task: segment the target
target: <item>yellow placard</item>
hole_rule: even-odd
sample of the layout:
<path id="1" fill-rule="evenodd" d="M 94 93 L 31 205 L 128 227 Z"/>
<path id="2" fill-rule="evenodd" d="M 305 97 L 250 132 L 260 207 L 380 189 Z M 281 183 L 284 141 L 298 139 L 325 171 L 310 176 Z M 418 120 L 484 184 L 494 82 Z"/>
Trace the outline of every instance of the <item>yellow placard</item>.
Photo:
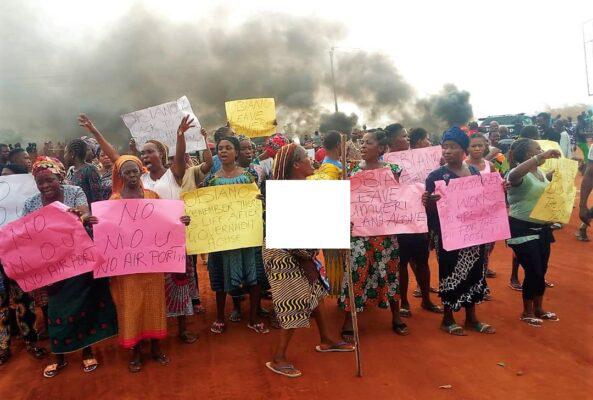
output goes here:
<path id="1" fill-rule="evenodd" d="M 275 106 L 275 102 L 273 98 L 261 98 L 255 99 L 238 100 L 225 102 L 225 106 L 227 118 L 235 132 L 250 137 L 269 136 L 275 133 L 276 129 L 275 123 L 276 117 Z"/>
<path id="2" fill-rule="evenodd" d="M 188 254 L 198 254 L 251 247 L 257 247 L 263 245 L 263 231 L 262 202 L 255 197 L 260 193 L 256 183 L 215 186 L 202 188 L 182 194 L 185 205 L 185 213 L 191 217 L 191 222 L 186 231 L 186 250 Z"/>
<path id="3" fill-rule="evenodd" d="M 572 212 L 576 195 L 576 188 L 574 183 L 578 169 L 578 162 L 571 159 L 561 158 L 556 160 L 557 165 L 552 180 L 538 201 L 530 216 L 530 217 L 541 221 L 562 223 L 565 224 L 569 222 Z"/>
<path id="4" fill-rule="evenodd" d="M 558 142 L 547 140 L 537 140 L 538 144 L 539 144 L 541 149 L 545 152 L 545 151 L 553 149 L 554 150 L 558 150 L 564 158 L 563 152 Z M 539 167 L 546 172 L 546 173 L 556 169 L 558 164 L 557 165 L 558 159 L 547 159 L 543 165 Z"/>

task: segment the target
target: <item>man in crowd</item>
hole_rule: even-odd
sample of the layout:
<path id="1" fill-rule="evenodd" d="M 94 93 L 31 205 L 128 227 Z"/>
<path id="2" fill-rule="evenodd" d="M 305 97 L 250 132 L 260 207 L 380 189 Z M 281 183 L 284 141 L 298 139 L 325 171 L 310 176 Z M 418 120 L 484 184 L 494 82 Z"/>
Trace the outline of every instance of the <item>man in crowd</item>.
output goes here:
<path id="1" fill-rule="evenodd" d="M 558 132 L 551 127 L 551 117 L 549 113 L 543 112 L 537 115 L 536 124 L 538 128 L 540 135 L 543 140 L 547 140 L 554 141 L 560 144 L 560 132 Z"/>

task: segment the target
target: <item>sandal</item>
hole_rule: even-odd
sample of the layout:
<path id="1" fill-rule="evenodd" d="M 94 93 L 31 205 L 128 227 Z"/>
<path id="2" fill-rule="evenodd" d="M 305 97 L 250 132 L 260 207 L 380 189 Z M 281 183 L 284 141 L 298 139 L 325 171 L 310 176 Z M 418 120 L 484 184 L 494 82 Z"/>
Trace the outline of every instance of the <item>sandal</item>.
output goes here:
<path id="1" fill-rule="evenodd" d="M 287 364 L 278 366 L 273 366 L 273 362 L 268 362 L 264 365 L 269 369 L 275 373 L 291 378 L 294 378 L 299 377 L 303 374 L 291 364 Z"/>
<path id="2" fill-rule="evenodd" d="M 321 347 L 324 345 L 317 345 L 315 348 L 316 351 L 321 353 L 336 352 L 351 352 L 355 350 L 355 347 L 350 343 L 348 343 L 344 341 L 340 341 L 331 345 L 328 347 Z"/>
<path id="3" fill-rule="evenodd" d="M 400 311 L 400 316 L 406 318 L 410 318 L 412 315 L 411 311 L 407 308 L 401 308 Z"/>
<path id="4" fill-rule="evenodd" d="M 226 325 L 224 322 L 216 321 L 211 325 L 210 331 L 213 333 L 217 334 L 221 334 L 225 331 L 226 327 Z"/>
<path id="5" fill-rule="evenodd" d="M 230 321 L 236 323 L 240 322 L 242 319 L 241 311 L 233 310 L 230 315 L 229 318 Z"/>
<path id="6" fill-rule="evenodd" d="M 558 322 L 559 320 L 558 316 L 555 313 L 551 312 L 544 312 L 543 314 L 535 316 L 537 317 L 537 318 L 542 320 L 549 321 Z"/>
<path id="7" fill-rule="evenodd" d="M 580 231 L 575 232 L 575 236 L 578 241 L 587 242 L 591 241 L 590 240 L 587 235 L 586 231 L 578 230 Z"/>
<path id="8" fill-rule="evenodd" d="M 27 350 L 31 355 L 37 359 L 41 359 L 47 356 L 47 350 L 44 348 L 31 345 L 27 345 Z"/>
<path id="9" fill-rule="evenodd" d="M 46 367 L 43 372 L 43 376 L 46 378 L 51 378 L 55 377 L 58 373 L 68 365 L 68 361 L 64 361 L 62 364 L 54 363 L 51 364 Z"/>
<path id="10" fill-rule="evenodd" d="M 269 333 L 269 329 L 265 326 L 263 322 L 259 322 L 261 323 L 253 324 L 248 324 L 247 326 L 248 328 L 253 330 L 257 333 L 261 334 L 265 334 Z"/>
<path id="11" fill-rule="evenodd" d="M 466 328 L 471 329 L 479 333 L 486 334 L 493 334 L 496 332 L 495 328 L 490 325 L 489 324 L 478 321 L 478 322 L 466 324 Z"/>
<path id="12" fill-rule="evenodd" d="M 417 288 L 413 291 L 412 296 L 416 298 L 420 298 L 422 297 L 421 290 L 418 288 Z"/>
<path id="13" fill-rule="evenodd" d="M 431 287 L 430 287 L 429 291 L 432 293 L 438 294 L 439 293 L 439 289 Z"/>
<path id="14" fill-rule="evenodd" d="M 406 324 L 402 322 L 400 323 L 393 323 L 392 326 L 393 331 L 397 334 L 401 336 L 404 336 L 409 335 L 409 330 Z"/>
<path id="15" fill-rule="evenodd" d="M 197 337 L 195 334 L 191 333 L 188 331 L 184 331 L 179 335 L 179 339 L 184 343 L 187 344 L 191 344 L 196 342 L 198 338 Z"/>
<path id="16" fill-rule="evenodd" d="M 159 353 L 161 354 L 153 354 L 151 357 L 153 360 L 164 366 L 169 364 L 170 363 L 170 359 L 163 353 Z"/>
<path id="17" fill-rule="evenodd" d="M 541 327 L 543 322 L 541 319 L 534 317 L 528 317 L 522 316 L 521 315 L 520 320 L 526 323 L 531 326 L 536 327 Z"/>
<path id="18" fill-rule="evenodd" d="M 343 340 L 349 343 L 353 343 L 354 341 L 354 331 L 352 330 L 342 330 L 341 332 L 341 336 Z"/>
<path id="19" fill-rule="evenodd" d="M 427 307 L 423 306 L 422 305 L 422 309 L 426 310 L 430 312 L 440 314 L 444 313 L 444 312 L 443 308 L 435 304 L 431 304 L 431 305 Z"/>
<path id="20" fill-rule="evenodd" d="M 99 364 L 95 357 L 91 355 L 91 358 L 85 359 L 82 362 L 83 372 L 88 373 L 92 372 L 98 368 Z"/>
<path id="21" fill-rule="evenodd" d="M 4 364 L 11 358 L 12 354 L 10 350 L 11 349 L 8 349 L 6 350 L 0 354 L 0 365 L 2 365 Z"/>
<path id="22" fill-rule="evenodd" d="M 453 324 L 445 326 L 446 325 L 441 325 L 440 329 L 454 336 L 467 336 L 461 326 L 455 323 L 453 323 Z"/>
<path id="23" fill-rule="evenodd" d="M 509 281 L 508 287 L 509 287 L 513 290 L 518 291 L 522 291 L 522 285 L 520 283 L 510 282 Z"/>
<path id="24" fill-rule="evenodd" d="M 136 373 L 141 371 L 142 369 L 143 364 L 142 361 L 138 360 L 131 360 L 128 365 L 128 369 L 130 373 Z"/>

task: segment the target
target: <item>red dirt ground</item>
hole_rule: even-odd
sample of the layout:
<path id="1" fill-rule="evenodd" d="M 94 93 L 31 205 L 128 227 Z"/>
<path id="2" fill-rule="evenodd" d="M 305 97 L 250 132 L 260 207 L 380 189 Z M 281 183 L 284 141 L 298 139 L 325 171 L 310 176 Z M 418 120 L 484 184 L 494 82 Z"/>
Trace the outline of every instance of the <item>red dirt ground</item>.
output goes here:
<path id="1" fill-rule="evenodd" d="M 362 399 L 367 398 L 390 399 L 593 399 L 593 327 L 591 320 L 593 309 L 593 243 L 578 243 L 573 235 L 577 225 L 575 212 L 572 222 L 556 234 L 548 277 L 557 286 L 545 292 L 546 308 L 557 313 L 562 321 L 546 323 L 541 329 L 530 327 L 517 320 L 521 310 L 521 295 L 507 287 L 510 270 L 511 251 L 499 242 L 494 252 L 492 265 L 499 277 L 489 280 L 494 300 L 478 306 L 478 317 L 495 326 L 499 332 L 490 336 L 471 333 L 466 337 L 449 336 L 439 330 L 439 316 L 421 310 L 417 299 L 411 298 L 413 317 L 407 321 L 412 333 L 406 337 L 396 336 L 390 329 L 390 320 L 388 311 L 375 309 L 367 311 L 360 317 L 363 378 L 355 377 L 353 354 L 319 354 L 314 351 L 317 340 L 316 328 L 298 330 L 288 354 L 304 376 L 293 380 L 273 374 L 263 365 L 269 360 L 278 335 L 277 331 L 261 336 L 247 329 L 245 323 L 231 324 L 225 335 L 215 336 L 208 331 L 214 314 L 214 299 L 208 285 L 205 266 L 199 265 L 200 288 L 208 313 L 191 318 L 191 328 L 199 332 L 200 338 L 194 345 L 181 344 L 176 338 L 174 321 L 170 321 L 170 336 L 163 346 L 173 362 L 166 368 L 148 360 L 142 373 L 130 374 L 127 370 L 128 353 L 117 346 L 114 339 L 96 346 L 96 354 L 102 364 L 94 373 L 84 374 L 80 367 L 80 354 L 69 355 L 70 365 L 59 375 L 51 380 L 41 377 L 46 361 L 36 361 L 26 354 L 21 341 L 17 340 L 13 347 L 15 354 L 11 361 L 0 368 L 0 399 L 80 399 L 85 397 L 104 399 L 182 399 L 205 398 L 228 399 Z M 328 303 L 332 325 L 337 335 L 343 318 L 331 299 Z M 437 277 L 433 254 L 431 260 L 434 283 Z M 452 385 L 452 389 L 438 389 L 442 385 Z"/>

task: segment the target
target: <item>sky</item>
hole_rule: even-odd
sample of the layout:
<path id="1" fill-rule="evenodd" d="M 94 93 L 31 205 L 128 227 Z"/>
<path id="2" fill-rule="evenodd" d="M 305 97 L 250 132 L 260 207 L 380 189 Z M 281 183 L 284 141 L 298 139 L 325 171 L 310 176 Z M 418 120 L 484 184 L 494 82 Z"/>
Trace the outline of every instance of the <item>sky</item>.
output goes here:
<path id="1" fill-rule="evenodd" d="M 415 89 L 420 96 L 436 93 L 447 83 L 453 83 L 460 89 L 470 91 L 475 116 L 521 112 L 531 113 L 545 108 L 577 103 L 593 104 L 593 97 L 588 96 L 583 39 L 583 22 L 593 19 L 593 0 L 566 0 L 561 2 L 488 0 L 476 1 L 435 1 L 385 2 L 368 0 L 363 2 L 325 1 L 209 1 L 205 2 L 176 0 L 116 1 L 87 2 L 83 1 L 55 0 L 36 2 L 37 16 L 49 34 L 64 46 L 84 46 L 85 41 L 97 39 L 120 17 L 130 10 L 141 5 L 157 12 L 165 18 L 181 22 L 197 21 L 206 16 L 217 19 L 221 27 L 238 24 L 251 14 L 276 12 L 302 16 L 313 16 L 341 23 L 348 28 L 346 37 L 337 44 L 336 57 L 359 49 L 382 52 L 392 58 L 402 75 Z M 593 41 L 593 21 L 586 25 Z M 593 51 L 588 65 L 593 71 Z"/>

